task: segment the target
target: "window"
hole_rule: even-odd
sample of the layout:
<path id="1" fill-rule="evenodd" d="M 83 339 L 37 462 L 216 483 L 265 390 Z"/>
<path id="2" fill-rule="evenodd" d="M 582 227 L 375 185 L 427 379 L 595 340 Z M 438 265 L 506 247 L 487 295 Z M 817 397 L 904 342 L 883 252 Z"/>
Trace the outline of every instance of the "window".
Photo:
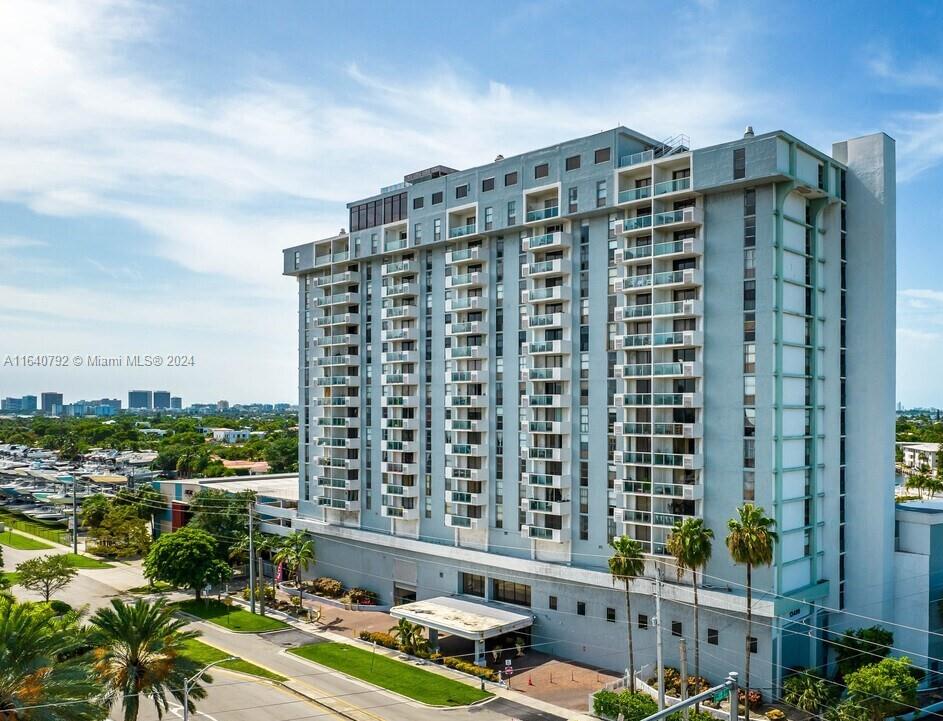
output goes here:
<path id="1" fill-rule="evenodd" d="M 568 191 L 568 213 L 576 213 L 578 208 L 578 187 L 571 187 Z"/>
<path id="2" fill-rule="evenodd" d="M 605 179 L 596 182 L 596 207 L 604 207 L 607 203 L 607 182 Z"/>
<path id="3" fill-rule="evenodd" d="M 492 597 L 495 601 L 530 607 L 531 603 L 531 589 L 529 585 L 496 579 L 492 579 Z"/>
<path id="4" fill-rule="evenodd" d="M 637 619 L 637 628 L 644 630 L 648 629 L 648 616 L 644 614 L 638 614 Z"/>
<path id="5" fill-rule="evenodd" d="M 758 649 L 758 642 L 756 637 L 750 637 L 749 642 L 750 649 L 750 653 L 757 653 Z"/>
<path id="6" fill-rule="evenodd" d="M 733 179 L 740 179 L 745 178 L 745 148 L 739 148 L 733 150 Z"/>
<path id="7" fill-rule="evenodd" d="M 350 215 L 350 231 L 353 232 L 401 220 L 407 216 L 407 193 L 403 192 L 395 195 L 391 195 L 381 199 L 352 206 L 349 211 Z"/>
<path id="8" fill-rule="evenodd" d="M 577 615 L 584 616 L 586 615 L 586 604 L 582 601 L 577 601 Z"/>
<path id="9" fill-rule="evenodd" d="M 422 224 L 418 222 L 414 224 L 413 240 L 415 245 L 421 244 L 422 240 Z"/>
<path id="10" fill-rule="evenodd" d="M 492 178 L 486 178 L 482 180 L 481 188 L 482 192 L 485 192 L 494 190 L 495 184 L 495 178 L 491 177 Z"/>
<path id="11" fill-rule="evenodd" d="M 557 610 L 557 597 L 554 595 L 550 595 L 548 599 L 548 605 L 550 610 Z"/>
<path id="12" fill-rule="evenodd" d="M 437 191 L 432 194 L 431 201 L 433 205 L 441 204 L 443 201 L 443 191 Z"/>
<path id="13" fill-rule="evenodd" d="M 607 607 L 606 612 L 606 621 L 614 623 L 616 620 L 616 613 L 615 608 Z"/>
<path id="14" fill-rule="evenodd" d="M 611 149 L 608 147 L 604 148 L 596 149 L 594 155 L 594 163 L 597 164 L 603 163 L 609 161 L 611 156 Z"/>
<path id="15" fill-rule="evenodd" d="M 682 637 L 683 633 L 683 627 L 681 622 L 677 621 L 673 621 L 671 626 L 671 630 L 672 636 L 678 637 Z"/>
<path id="16" fill-rule="evenodd" d="M 516 185 L 518 181 L 518 173 L 515 171 L 506 173 L 504 179 L 504 183 L 505 187 Z"/>
<path id="17" fill-rule="evenodd" d="M 441 219 L 437 218 L 433 220 L 433 231 L 434 241 L 440 241 L 442 238 Z"/>
<path id="18" fill-rule="evenodd" d="M 493 222 L 494 218 L 493 207 L 486 207 L 484 215 L 485 230 L 491 230 L 493 227 Z"/>
<path id="19" fill-rule="evenodd" d="M 581 168 L 581 155 L 575 155 L 565 159 L 565 167 L 566 171 L 569 171 Z"/>
<path id="20" fill-rule="evenodd" d="M 301 255 L 300 251 L 295 251 L 293 255 L 293 266 L 296 270 L 300 268 L 301 259 Z"/>
<path id="21" fill-rule="evenodd" d="M 516 201 L 512 200 L 508 201 L 507 208 L 507 225 L 511 226 L 516 224 Z"/>
<path id="22" fill-rule="evenodd" d="M 485 577 L 480 575 L 465 573 L 461 573 L 461 593 L 484 598 L 485 594 Z"/>
<path id="23" fill-rule="evenodd" d="M 420 196 L 413 199 L 413 209 L 420 209 L 424 207 L 424 196 Z"/>
<path id="24" fill-rule="evenodd" d="M 707 628 L 707 640 L 708 644 L 713 645 L 719 645 L 719 631 L 714 628 Z"/>
<path id="25" fill-rule="evenodd" d="M 455 198 L 459 199 L 467 197 L 469 188 L 468 184 L 463 184 L 455 187 Z"/>
<path id="26" fill-rule="evenodd" d="M 542 163 L 535 166 L 534 171 L 534 179 L 546 178 L 549 174 L 549 165 L 546 163 Z"/>

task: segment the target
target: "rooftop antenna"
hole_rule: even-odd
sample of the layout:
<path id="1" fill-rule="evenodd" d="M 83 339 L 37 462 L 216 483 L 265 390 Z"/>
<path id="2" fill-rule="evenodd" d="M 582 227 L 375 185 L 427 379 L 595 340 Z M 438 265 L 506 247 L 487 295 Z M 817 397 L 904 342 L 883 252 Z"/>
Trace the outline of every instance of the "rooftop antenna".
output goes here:
<path id="1" fill-rule="evenodd" d="M 754 137 L 754 131 L 752 126 L 748 125 L 745 130 L 744 134 L 744 138 L 750 138 Z"/>

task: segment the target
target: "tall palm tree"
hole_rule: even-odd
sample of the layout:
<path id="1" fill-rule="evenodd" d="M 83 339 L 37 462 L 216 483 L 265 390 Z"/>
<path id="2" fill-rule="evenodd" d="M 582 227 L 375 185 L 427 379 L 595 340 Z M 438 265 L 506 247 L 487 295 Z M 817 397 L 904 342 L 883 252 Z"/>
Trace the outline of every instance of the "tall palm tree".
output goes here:
<path id="1" fill-rule="evenodd" d="M 0 720 L 9 721 L 27 717 L 35 721 L 97 721 L 107 715 L 107 709 L 96 701 L 99 689 L 81 654 L 84 641 L 77 622 L 79 615 L 72 613 L 58 618 L 51 609 L 40 604 L 19 604 L 10 599 L 0 599 Z M 76 699 L 89 699 L 72 703 L 58 704 Z"/>
<path id="2" fill-rule="evenodd" d="M 261 593 L 257 593 L 257 599 L 260 605 L 260 612 L 264 617 L 265 607 L 265 581 L 262 562 L 262 552 L 275 549 L 274 537 L 268 534 L 254 533 L 252 545 L 255 551 L 256 571 L 256 583 L 257 589 L 261 589 Z M 231 547 L 229 555 L 231 561 L 238 563 L 247 563 L 250 545 L 248 533 L 242 535 L 236 543 Z"/>
<path id="3" fill-rule="evenodd" d="M 418 624 L 412 623 L 405 619 L 399 619 L 397 625 L 391 628 L 389 632 L 398 642 L 402 651 L 406 653 L 413 654 L 417 651 L 422 650 L 429 644 L 423 635 L 423 627 Z"/>
<path id="4" fill-rule="evenodd" d="M 676 523 L 666 543 L 667 549 L 675 558 L 677 575 L 679 580 L 685 570 L 690 570 L 692 574 L 694 605 L 694 667 L 695 677 L 700 679 L 699 646 L 700 635 L 699 626 L 698 570 L 703 568 L 711 558 L 714 531 L 705 525 L 702 518 L 689 517 Z M 704 689 L 697 688 L 695 694 Z M 699 703 L 694 708 L 699 711 Z"/>
<path id="5" fill-rule="evenodd" d="M 184 681 L 200 671 L 202 665 L 183 654 L 185 642 L 200 636 L 199 632 L 183 630 L 187 622 L 174 616 L 172 608 L 163 599 L 152 603 L 140 598 L 132 605 L 113 598 L 110 607 L 100 608 L 90 620 L 91 630 L 93 669 L 99 680 L 102 699 L 110 705 L 121 700 L 124 721 L 137 721 L 141 696 L 152 699 L 160 719 L 169 707 L 168 694 L 182 704 L 184 700 L 183 689 Z M 206 697 L 206 690 L 196 683 L 189 691 L 190 711 L 195 709 L 192 700 Z M 210 678 L 204 673 L 203 680 L 209 682 Z"/>
<path id="6" fill-rule="evenodd" d="M 624 583 L 627 620 L 627 632 L 629 667 L 629 686 L 631 691 L 635 692 L 635 665 L 633 640 L 630 583 L 632 579 L 642 576 L 644 572 L 644 562 L 643 547 L 640 542 L 625 535 L 610 540 L 610 546 L 614 551 L 608 562 L 608 567 L 614 583 L 620 581 Z"/>
<path id="7" fill-rule="evenodd" d="M 769 566 L 773 559 L 773 546 L 778 537 L 774 530 L 775 520 L 765 516 L 764 509 L 751 503 L 745 503 L 737 509 L 739 518 L 729 520 L 726 544 L 734 563 L 746 565 L 747 617 L 747 629 L 745 641 L 745 694 L 749 699 L 750 665 L 752 626 L 752 571 L 754 566 L 759 565 Z M 749 721 L 749 700 L 745 704 L 745 719 Z"/>
<path id="8" fill-rule="evenodd" d="M 302 575 L 302 570 L 307 571 L 309 565 L 316 561 L 314 543 L 303 531 L 294 531 L 281 539 L 273 559 L 276 564 L 284 563 L 291 574 L 295 576 L 299 592 L 299 597 L 303 606 Z"/>

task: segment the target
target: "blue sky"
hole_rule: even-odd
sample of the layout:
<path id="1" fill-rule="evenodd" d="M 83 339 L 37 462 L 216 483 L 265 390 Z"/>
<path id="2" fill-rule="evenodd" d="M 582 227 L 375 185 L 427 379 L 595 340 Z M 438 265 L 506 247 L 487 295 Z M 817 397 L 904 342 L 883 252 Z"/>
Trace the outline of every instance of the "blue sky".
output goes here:
<path id="1" fill-rule="evenodd" d="M 59 389 L 69 398 L 124 395 L 130 387 L 168 388 L 190 401 L 274 401 L 295 399 L 295 286 L 280 274 L 280 248 L 332 233 L 346 224 L 344 201 L 368 195 L 410 171 L 440 163 L 459 168 L 621 124 L 659 138 L 685 132 L 696 146 L 733 139 L 750 123 L 759 132 L 782 128 L 827 151 L 833 141 L 885 129 L 898 142 L 898 397 L 906 404 L 943 404 L 943 376 L 937 372 L 943 346 L 943 244 L 937 240 L 943 215 L 943 5 L 934 3 L 512 2 L 189 2 L 139 3 L 134 0 L 0 3 L 0 329 L 0 359 L 7 354 L 194 354 L 196 368 L 148 370 L 0 370 L 0 396 Z"/>

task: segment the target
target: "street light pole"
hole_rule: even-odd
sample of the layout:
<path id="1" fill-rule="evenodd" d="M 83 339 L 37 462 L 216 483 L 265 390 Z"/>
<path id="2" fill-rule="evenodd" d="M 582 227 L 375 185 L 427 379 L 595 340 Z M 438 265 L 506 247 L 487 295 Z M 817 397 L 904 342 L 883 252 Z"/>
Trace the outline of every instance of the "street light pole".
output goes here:
<path id="1" fill-rule="evenodd" d="M 189 721 L 189 695 L 191 687 L 202 677 L 205 672 L 214 666 L 229 661 L 238 659 L 236 657 L 230 656 L 210 663 L 189 679 L 185 679 L 183 683 L 183 712 L 182 721 Z"/>

